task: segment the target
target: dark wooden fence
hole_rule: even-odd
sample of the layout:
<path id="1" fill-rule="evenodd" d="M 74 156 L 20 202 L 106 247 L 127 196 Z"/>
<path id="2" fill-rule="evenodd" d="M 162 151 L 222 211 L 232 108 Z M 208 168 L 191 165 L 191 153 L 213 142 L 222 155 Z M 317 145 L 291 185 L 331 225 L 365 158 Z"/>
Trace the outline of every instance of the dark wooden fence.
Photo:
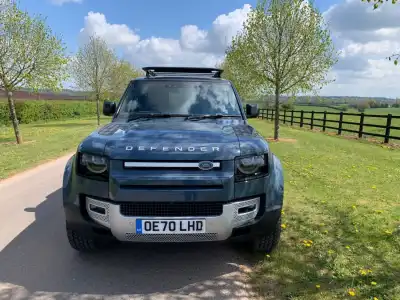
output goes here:
<path id="1" fill-rule="evenodd" d="M 279 120 L 285 124 L 289 124 L 292 126 L 299 123 L 300 127 L 310 126 L 310 129 L 314 129 L 315 127 L 322 128 L 322 131 L 329 129 L 337 131 L 337 135 L 341 135 L 343 131 L 357 134 L 360 139 L 365 135 L 377 137 L 381 137 L 384 139 L 384 143 L 389 143 L 389 139 L 400 140 L 400 121 L 400 116 L 395 116 L 390 114 L 386 115 L 379 115 L 359 113 L 353 113 L 339 112 L 341 113 L 322 111 L 308 111 L 300 110 L 282 111 L 281 109 L 280 113 Z M 274 120 L 274 115 L 275 111 L 272 109 L 259 109 L 259 118 L 270 120 Z M 373 124 L 365 122 L 365 118 L 372 118 L 379 119 L 383 125 Z M 364 132 L 365 127 L 381 129 L 384 133 Z M 345 116 L 359 117 L 358 122 L 344 120 Z M 391 130 L 399 130 L 399 136 L 395 136 L 391 135 Z M 331 115 L 338 116 L 337 120 L 327 118 Z M 352 125 L 353 129 L 343 127 L 344 124 Z M 394 119 L 399 125 L 399 126 L 392 126 Z M 336 123 L 338 126 L 330 126 L 326 123 Z M 319 125 L 316 121 L 323 122 Z"/>

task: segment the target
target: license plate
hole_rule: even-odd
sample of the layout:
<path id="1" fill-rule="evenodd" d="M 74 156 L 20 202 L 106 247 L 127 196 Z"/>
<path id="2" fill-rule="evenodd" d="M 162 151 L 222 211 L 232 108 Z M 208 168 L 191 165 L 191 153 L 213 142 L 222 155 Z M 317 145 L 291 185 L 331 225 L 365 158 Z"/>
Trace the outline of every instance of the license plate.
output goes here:
<path id="1" fill-rule="evenodd" d="M 156 220 L 140 219 L 136 219 L 136 233 L 139 234 L 186 234 L 201 233 L 205 233 L 205 219 L 192 219 L 170 220 Z"/>

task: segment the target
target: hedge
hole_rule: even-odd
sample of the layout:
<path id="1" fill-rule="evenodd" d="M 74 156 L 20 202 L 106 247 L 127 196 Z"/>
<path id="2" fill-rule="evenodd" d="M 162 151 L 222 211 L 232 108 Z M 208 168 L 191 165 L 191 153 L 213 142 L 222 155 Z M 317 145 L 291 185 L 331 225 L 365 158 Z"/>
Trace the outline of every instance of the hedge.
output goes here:
<path id="1" fill-rule="evenodd" d="M 41 101 L 19 101 L 15 103 L 17 116 L 20 124 L 26 124 L 38 121 L 58 120 L 74 118 L 91 117 L 96 116 L 96 102 L 82 101 L 61 102 L 55 101 L 48 101 L 45 100 Z M 8 102 L 0 102 L 0 124 L 4 125 L 8 125 L 11 123 L 9 113 Z M 102 109 L 102 102 L 100 105 Z"/>

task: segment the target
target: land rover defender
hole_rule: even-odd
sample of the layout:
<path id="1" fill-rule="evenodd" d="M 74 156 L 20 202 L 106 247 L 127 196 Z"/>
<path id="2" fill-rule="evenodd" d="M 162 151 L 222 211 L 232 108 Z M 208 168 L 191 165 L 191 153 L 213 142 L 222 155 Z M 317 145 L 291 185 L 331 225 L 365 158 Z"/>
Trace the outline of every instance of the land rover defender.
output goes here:
<path id="1" fill-rule="evenodd" d="M 223 70 L 214 68 L 145 67 L 143 77 L 132 79 L 118 103 L 109 101 L 104 101 L 103 114 L 112 118 L 110 123 L 94 131 L 79 144 L 76 152 L 66 164 L 63 179 L 63 206 L 65 214 L 66 233 L 71 247 L 79 251 L 88 251 L 100 249 L 112 242 L 204 242 L 223 241 L 240 238 L 254 250 L 269 253 L 277 246 L 281 231 L 281 216 L 284 188 L 282 167 L 280 161 L 271 151 L 268 143 L 248 122 L 248 118 L 255 118 L 259 115 L 257 105 L 243 104 L 232 82 L 221 77 Z"/>

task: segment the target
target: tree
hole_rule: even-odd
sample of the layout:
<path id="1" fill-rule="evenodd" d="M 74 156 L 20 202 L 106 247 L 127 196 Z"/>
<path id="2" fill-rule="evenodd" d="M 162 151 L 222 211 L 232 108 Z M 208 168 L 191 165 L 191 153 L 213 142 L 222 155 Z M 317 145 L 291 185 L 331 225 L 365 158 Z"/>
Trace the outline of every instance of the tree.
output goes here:
<path id="1" fill-rule="evenodd" d="M 97 106 L 97 124 L 100 125 L 100 98 L 107 90 L 107 86 L 113 75 L 113 71 L 117 61 L 117 58 L 114 52 L 110 49 L 105 41 L 100 37 L 94 35 L 89 37 L 89 40 L 81 47 L 79 49 L 70 66 L 71 75 L 76 85 L 83 90 L 90 91 L 94 94 Z"/>
<path id="2" fill-rule="evenodd" d="M 364 112 L 366 108 L 367 109 L 370 108 L 370 107 L 367 101 L 363 101 L 356 104 L 356 106 L 358 111 L 360 112 Z"/>
<path id="3" fill-rule="evenodd" d="M 58 90 L 62 89 L 62 81 L 67 78 L 65 67 L 68 61 L 65 55 L 65 48 L 60 39 L 53 35 L 50 28 L 46 26 L 45 20 L 38 16 L 32 17 L 25 12 L 21 11 L 14 2 L 10 2 L 2 5 L 0 13 L 0 88 L 4 89 L 7 94 L 10 114 L 10 118 L 12 122 L 17 143 L 22 143 L 22 139 L 17 118 L 14 100 L 12 94 L 16 89 L 22 86 L 31 88 L 37 91 L 39 88 L 48 88 L 52 90 Z"/>
<path id="4" fill-rule="evenodd" d="M 372 3 L 370 2 L 374 3 L 373 7 L 374 9 L 378 9 L 380 6 L 386 2 L 388 2 L 389 0 L 361 0 L 361 2 L 365 2 Z M 393 4 L 395 4 L 399 1 L 397 0 L 390 0 L 390 1 Z"/>
<path id="5" fill-rule="evenodd" d="M 325 78 L 329 69 L 337 60 L 336 55 L 329 32 L 324 23 L 322 15 L 313 7 L 311 3 L 307 4 L 301 0 L 265 0 L 259 2 L 256 7 L 249 14 L 243 30 L 234 37 L 231 45 L 227 52 L 227 60 L 232 62 L 237 70 L 242 70 L 244 80 L 257 86 L 257 91 L 263 93 L 273 93 L 275 97 L 275 116 L 279 116 L 280 94 L 294 94 L 319 89 L 330 81 Z M 274 140 L 279 138 L 279 118 L 275 117 Z"/>
<path id="6" fill-rule="evenodd" d="M 223 62 L 216 67 L 223 69 L 222 77 L 232 82 L 243 101 L 247 101 L 252 99 L 257 98 L 257 95 L 255 82 L 247 79 L 246 76 L 247 74 L 236 64 L 233 56 L 227 56 Z"/>
<path id="7" fill-rule="evenodd" d="M 107 97 L 111 99 L 119 99 L 123 93 L 130 81 L 134 78 L 141 76 L 142 72 L 138 70 L 134 67 L 128 61 L 122 60 L 117 60 L 114 64 L 111 70 L 110 77 L 106 83 L 106 86 L 105 86 Z"/>

